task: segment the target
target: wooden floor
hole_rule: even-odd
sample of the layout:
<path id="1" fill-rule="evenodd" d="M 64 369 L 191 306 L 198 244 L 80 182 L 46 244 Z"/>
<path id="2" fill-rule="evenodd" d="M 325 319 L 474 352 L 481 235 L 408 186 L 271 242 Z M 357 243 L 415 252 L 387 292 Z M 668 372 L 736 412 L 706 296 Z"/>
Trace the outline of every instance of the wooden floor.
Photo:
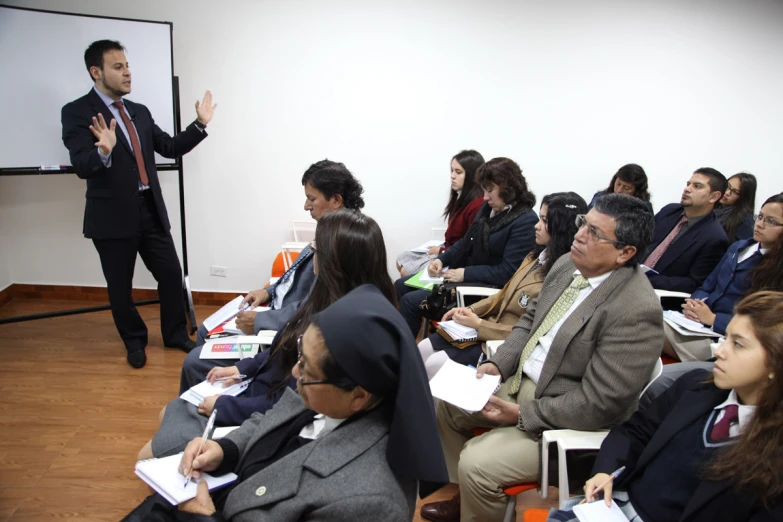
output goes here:
<path id="1" fill-rule="evenodd" d="M 144 369 L 134 370 L 125 362 L 125 352 L 108 311 L 0 325 L 0 516 L 0 520 L 19 522 L 66 518 L 81 521 L 117 521 L 149 494 L 148 488 L 133 472 L 136 455 L 141 447 L 156 432 L 158 411 L 177 394 L 183 351 L 162 348 L 158 306 L 139 307 L 149 330 L 148 362 Z M 0 308 L 0 318 L 94 305 L 86 302 L 14 300 Z M 518 520 L 522 520 L 522 507 L 553 507 L 554 502 L 540 500 L 532 490 L 519 496 Z M 456 486 L 449 486 L 429 497 L 427 501 L 450 498 Z M 197 317 L 203 319 L 218 307 L 196 306 Z M 556 498 L 556 490 L 552 487 L 549 498 Z"/>

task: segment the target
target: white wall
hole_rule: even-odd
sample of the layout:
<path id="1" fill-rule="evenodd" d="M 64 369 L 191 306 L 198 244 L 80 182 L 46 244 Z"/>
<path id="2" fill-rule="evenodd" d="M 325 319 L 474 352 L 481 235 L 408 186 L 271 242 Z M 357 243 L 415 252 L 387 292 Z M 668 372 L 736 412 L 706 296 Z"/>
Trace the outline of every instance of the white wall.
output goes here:
<path id="1" fill-rule="evenodd" d="M 783 67 L 783 4 L 772 0 L 710 0 L 501 2 L 227 1 L 186 0 L 119 2 L 31 0 L 6 3 L 31 7 L 174 22 L 174 72 L 180 77 L 185 123 L 193 114 L 192 103 L 210 88 L 219 105 L 208 139 L 185 158 L 187 215 L 191 285 L 196 290 L 245 290 L 263 284 L 279 244 L 290 237 L 290 220 L 305 218 L 300 177 L 309 164 L 325 157 L 344 162 L 366 186 L 366 212 L 383 227 L 391 264 L 396 253 L 427 239 L 446 201 L 449 158 L 463 148 L 476 148 L 487 158 L 504 155 L 517 160 L 539 198 L 549 192 L 572 189 L 589 199 L 623 163 L 639 162 L 649 174 L 655 209 L 678 198 L 685 180 L 696 167 L 712 166 L 729 175 L 745 169 L 760 178 L 758 203 L 782 187 L 783 160 L 778 144 L 783 143 Z M 8 265 L 15 282 L 103 285 L 97 257 L 88 240 L 80 239 L 83 183 L 74 176 L 0 180 L 0 203 L 15 208 Z M 170 216 L 177 214 L 174 175 L 165 173 Z M 210 264 L 227 265 L 229 278 L 210 277 Z M 137 286 L 155 285 L 139 263 Z"/>

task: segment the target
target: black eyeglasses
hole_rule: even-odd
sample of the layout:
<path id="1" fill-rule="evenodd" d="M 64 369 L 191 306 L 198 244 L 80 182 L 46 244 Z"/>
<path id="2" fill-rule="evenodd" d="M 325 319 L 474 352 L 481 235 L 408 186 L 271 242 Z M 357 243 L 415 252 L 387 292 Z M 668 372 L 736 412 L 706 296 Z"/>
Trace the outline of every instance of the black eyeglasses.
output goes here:
<path id="1" fill-rule="evenodd" d="M 303 335 L 300 335 L 297 339 L 297 365 L 299 372 L 299 376 L 298 381 L 300 385 L 304 386 L 308 385 L 325 384 L 331 384 L 331 381 L 327 379 L 314 381 L 304 381 L 304 362 L 302 358 L 302 349 L 301 344 Z"/>
<path id="2" fill-rule="evenodd" d="M 737 189 L 729 187 L 728 189 L 728 193 L 729 192 L 735 196 L 738 197 L 740 196 L 740 191 Z"/>
<path id="3" fill-rule="evenodd" d="M 575 222 L 576 226 L 580 229 L 587 226 L 588 233 L 588 237 L 595 242 L 605 241 L 613 244 L 615 248 L 620 249 L 626 246 L 626 244 L 615 239 L 608 238 L 601 235 L 593 225 L 588 225 L 584 213 L 576 216 Z"/>
<path id="4" fill-rule="evenodd" d="M 768 217 L 764 217 L 763 214 L 759 214 L 754 216 L 754 220 L 757 222 L 762 222 L 766 225 L 774 227 L 781 226 L 783 226 L 783 223 L 778 223 L 775 219 Z"/>

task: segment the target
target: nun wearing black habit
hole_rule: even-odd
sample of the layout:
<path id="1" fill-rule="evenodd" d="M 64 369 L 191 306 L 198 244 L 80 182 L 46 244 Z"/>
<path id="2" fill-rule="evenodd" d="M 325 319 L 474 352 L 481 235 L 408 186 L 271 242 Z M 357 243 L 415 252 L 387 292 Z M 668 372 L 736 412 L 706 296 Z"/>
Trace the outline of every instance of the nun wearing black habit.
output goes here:
<path id="1" fill-rule="evenodd" d="M 423 498 L 448 481 L 427 376 L 412 335 L 401 315 L 374 286 L 363 284 L 315 316 L 299 342 L 299 361 L 294 370 L 299 394 L 288 388 L 279 402 L 265 414 L 255 414 L 222 440 L 208 441 L 204 451 L 194 460 L 201 439 L 190 441 L 180 464 L 180 472 L 185 472 L 192 463 L 195 473 L 206 471 L 216 476 L 233 470 L 239 477 L 233 486 L 209 493 L 204 482 L 199 485 L 197 497 L 175 508 L 153 494 L 125 520 L 260 521 L 325 521 L 364 520 L 409 521 L 413 518 L 418 492 Z"/>

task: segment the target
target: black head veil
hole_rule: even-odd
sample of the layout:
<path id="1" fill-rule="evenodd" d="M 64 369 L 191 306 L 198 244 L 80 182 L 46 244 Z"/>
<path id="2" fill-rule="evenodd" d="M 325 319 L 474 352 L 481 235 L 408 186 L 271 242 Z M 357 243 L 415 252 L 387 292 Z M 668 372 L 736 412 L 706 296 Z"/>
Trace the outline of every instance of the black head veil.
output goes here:
<path id="1" fill-rule="evenodd" d="M 433 402 L 424 365 L 409 328 L 400 314 L 375 286 L 367 284 L 356 288 L 323 311 L 313 316 L 312 322 L 320 329 L 326 344 L 334 360 L 354 382 L 372 394 L 382 397 L 391 415 L 387 452 L 387 460 L 392 470 L 399 475 L 419 480 L 422 498 L 449 481 L 435 418 Z"/>

